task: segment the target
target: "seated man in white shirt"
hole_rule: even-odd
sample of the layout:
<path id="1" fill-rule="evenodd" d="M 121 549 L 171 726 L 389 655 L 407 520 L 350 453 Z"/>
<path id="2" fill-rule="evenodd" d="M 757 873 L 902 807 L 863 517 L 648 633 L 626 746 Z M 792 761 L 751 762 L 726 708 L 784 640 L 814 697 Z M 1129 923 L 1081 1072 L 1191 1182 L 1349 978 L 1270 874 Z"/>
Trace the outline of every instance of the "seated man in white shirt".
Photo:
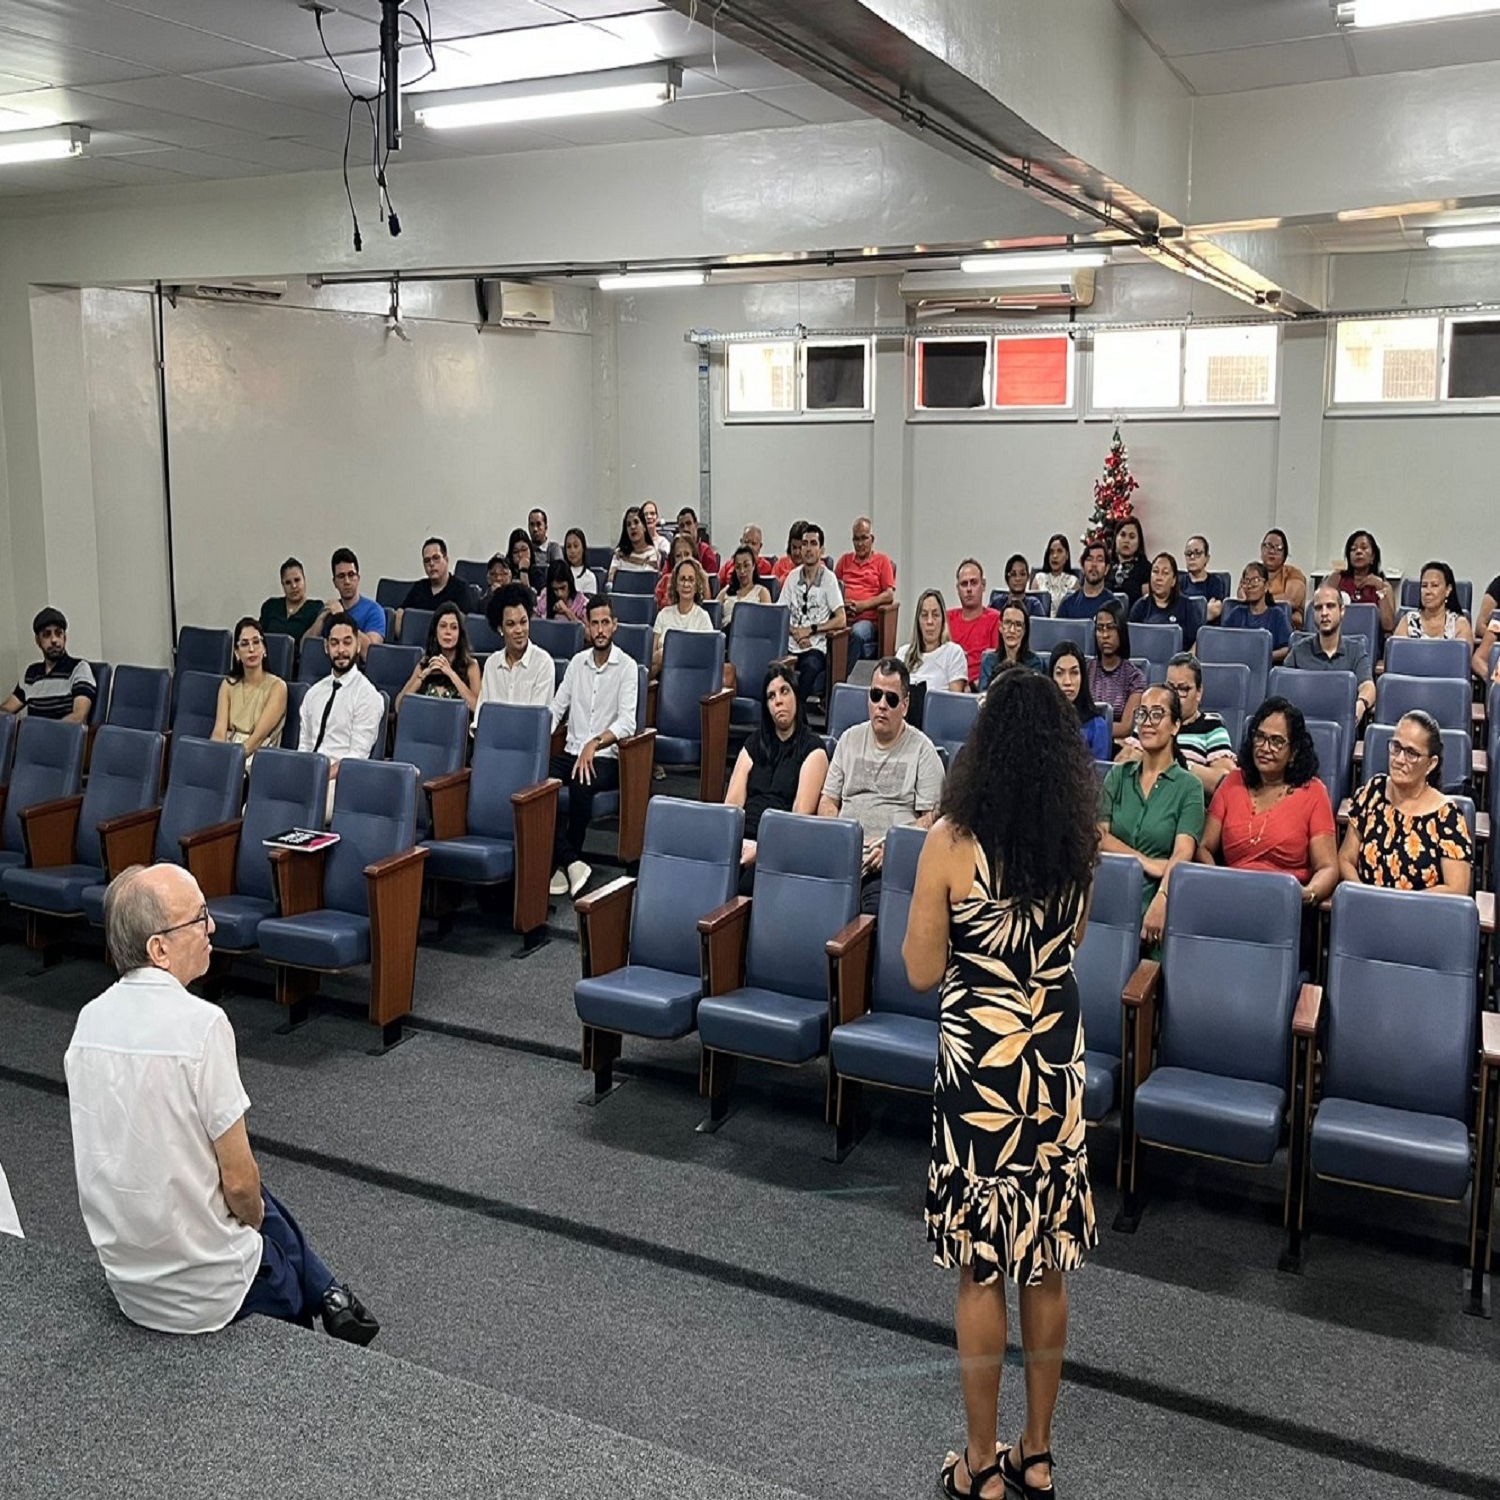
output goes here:
<path id="1" fill-rule="evenodd" d="M 209 968 L 213 922 L 198 884 L 181 866 L 162 864 L 127 869 L 110 884 L 105 901 L 106 941 L 121 979 L 82 1010 L 65 1057 L 77 1185 L 82 1214 L 112 1292 L 125 1316 L 143 1327 L 170 1333 L 208 1333 L 253 1313 L 311 1326 L 317 1314 L 329 1335 L 362 1345 L 374 1338 L 380 1325 L 312 1250 L 292 1216 L 263 1186 L 244 1122 L 249 1102 L 238 1073 L 233 1029 L 223 1010 L 184 988 Z"/>
<path id="2" fill-rule="evenodd" d="M 379 736 L 385 732 L 385 699 L 358 668 L 358 633 L 350 622 L 341 618 L 330 626 L 327 641 L 331 674 L 312 685 L 302 701 L 299 725 L 299 751 L 323 753 L 330 761 L 326 816 L 332 817 L 339 763 L 345 757 L 369 759 Z"/>
<path id="3" fill-rule="evenodd" d="M 579 896 L 593 872 L 583 858 L 583 845 L 596 794 L 619 789 L 618 742 L 636 733 L 639 692 L 638 663 L 612 642 L 617 624 L 609 597 L 599 594 L 590 599 L 584 628 L 590 645 L 571 660 L 551 705 L 553 730 L 566 719 L 565 751 L 552 757 L 548 773 L 568 786 L 569 803 L 566 821 L 557 828 L 556 869 L 550 888 L 551 894 Z"/>
<path id="4" fill-rule="evenodd" d="M 811 698 L 820 698 L 829 686 L 827 679 L 827 638 L 820 627 L 842 629 L 846 623 L 843 593 L 832 569 L 823 564 L 823 531 L 815 523 L 805 523 L 800 542 L 802 567 L 786 576 L 780 598 L 789 605 L 790 639 L 788 647 L 797 660 L 799 688 L 804 704 Z"/>
<path id="5" fill-rule="evenodd" d="M 524 583 L 511 583 L 492 596 L 486 606 L 486 616 L 490 625 L 504 640 L 503 650 L 490 653 L 484 668 L 475 716 L 476 725 L 479 710 L 487 702 L 547 706 L 552 702 L 556 686 L 553 657 L 529 640 L 529 624 L 535 609 L 535 595 Z"/>

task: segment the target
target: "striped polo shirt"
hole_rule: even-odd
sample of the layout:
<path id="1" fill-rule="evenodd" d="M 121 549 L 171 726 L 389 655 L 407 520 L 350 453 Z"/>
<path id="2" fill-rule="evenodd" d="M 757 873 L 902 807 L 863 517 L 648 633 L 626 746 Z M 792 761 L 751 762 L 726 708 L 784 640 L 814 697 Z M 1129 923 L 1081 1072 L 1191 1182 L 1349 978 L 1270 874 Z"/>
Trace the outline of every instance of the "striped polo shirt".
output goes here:
<path id="1" fill-rule="evenodd" d="M 32 717 L 56 720 L 65 719 L 72 711 L 75 697 L 86 697 L 92 704 L 96 694 L 94 674 L 88 662 L 65 655 L 55 663 L 35 662 L 26 668 L 23 683 L 15 687 L 15 695 L 25 706 Z"/>

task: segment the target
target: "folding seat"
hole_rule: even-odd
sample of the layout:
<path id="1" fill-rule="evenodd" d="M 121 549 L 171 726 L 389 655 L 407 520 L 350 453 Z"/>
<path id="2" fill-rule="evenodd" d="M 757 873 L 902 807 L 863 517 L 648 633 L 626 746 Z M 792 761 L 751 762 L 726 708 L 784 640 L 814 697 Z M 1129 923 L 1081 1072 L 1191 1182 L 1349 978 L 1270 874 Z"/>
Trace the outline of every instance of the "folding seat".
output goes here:
<path id="1" fill-rule="evenodd" d="M 453 574 L 462 582 L 483 592 L 488 589 L 488 564 L 484 561 L 469 559 L 457 559 L 453 565 Z"/>
<path id="2" fill-rule="evenodd" d="M 1084 652 L 1090 652 L 1093 644 L 1091 622 L 1083 620 L 1037 617 L 1030 622 L 1030 639 L 1032 650 L 1042 657 L 1045 664 L 1055 646 L 1065 641 L 1072 641 Z"/>
<path id="3" fill-rule="evenodd" d="M 486 655 L 504 648 L 504 642 L 500 634 L 489 623 L 487 616 L 481 613 L 470 613 L 465 618 L 465 632 L 468 638 L 471 653 L 475 655 Z M 533 625 L 542 622 L 532 621 Z"/>
<path id="4" fill-rule="evenodd" d="M 1203 682 L 1201 706 L 1204 711 L 1222 715 L 1231 710 L 1240 713 L 1242 722 L 1263 699 L 1257 697 L 1252 704 L 1253 676 L 1250 666 L 1239 662 L 1212 662 L 1200 660 Z M 1232 737 L 1238 745 L 1238 735 Z"/>
<path id="5" fill-rule="evenodd" d="M 424 651 L 435 610 L 411 608 L 402 611 L 399 643 L 394 641 L 390 633 L 386 635 L 383 644 L 398 644 L 404 647 L 415 647 L 419 652 Z"/>
<path id="6" fill-rule="evenodd" d="M 85 725 L 25 717 L 17 721 L 7 715 L 13 725 L 14 741 L 8 782 L 0 782 L 0 891 L 3 891 L 3 875 L 11 868 L 23 866 L 26 859 L 26 838 L 23 826 L 23 814 L 33 808 L 75 797 L 81 784 L 87 731 Z"/>
<path id="7" fill-rule="evenodd" d="M 977 695 L 944 690 L 933 690 L 926 693 L 923 714 L 923 731 L 945 757 L 947 767 L 951 769 L 978 716 L 981 701 Z"/>
<path id="8" fill-rule="evenodd" d="M 654 649 L 654 634 L 649 624 L 635 624 L 618 622 L 613 642 L 641 666 L 649 669 L 652 662 Z M 580 633 L 579 646 L 568 658 L 554 657 L 558 665 L 558 684 L 567 661 L 584 648 L 583 638 Z M 537 624 L 542 622 L 533 622 L 533 634 Z"/>
<path id="9" fill-rule="evenodd" d="M 589 546 L 585 548 L 586 566 L 595 573 L 597 581 L 603 589 L 608 570 L 613 558 L 613 549 L 609 547 Z"/>
<path id="10" fill-rule="evenodd" d="M 1142 866 L 1135 857 L 1103 853 L 1096 868 L 1090 914 L 1084 939 L 1075 956 L 1074 973 L 1079 992 L 1085 1039 L 1084 1118 L 1092 1124 L 1104 1118 L 1115 1108 L 1120 1096 L 1121 1055 L 1123 1046 L 1122 997 L 1139 963 L 1143 876 Z"/>
<path id="11" fill-rule="evenodd" d="M 612 599 L 615 616 L 618 622 L 650 627 L 654 622 L 658 611 L 654 595 L 648 592 L 634 592 L 626 591 L 613 593 Z M 628 573 L 616 577 L 643 578 L 649 576 L 640 573 Z"/>
<path id="12" fill-rule="evenodd" d="M 320 851 L 272 850 L 280 914 L 260 921 L 256 936 L 264 959 L 277 967 L 276 1000 L 288 1008 L 291 1026 L 305 1020 L 322 973 L 343 971 L 366 963 L 370 965 L 369 1019 L 381 1029 L 382 1050 L 402 1041 L 402 1019 L 411 1010 L 426 847 L 414 846 L 418 772 L 410 765 L 347 759 L 340 764 L 331 827 L 340 841 Z"/>
<path id="13" fill-rule="evenodd" d="M 638 669 L 638 691 L 636 733 L 619 742 L 620 790 L 597 794 L 593 803 L 593 820 L 616 816 L 619 822 L 617 851 L 620 862 L 629 865 L 640 859 L 647 803 L 650 797 L 656 730 L 646 723 L 649 699 L 647 669 L 641 665 Z M 569 789 L 564 785 L 559 796 L 558 817 L 566 816 L 569 804 Z M 560 726 L 555 738 L 559 744 L 566 731 Z"/>
<path id="14" fill-rule="evenodd" d="M 580 622 L 557 619 L 533 619 L 530 624 L 530 640 L 557 662 L 565 664 L 584 648 L 584 629 Z M 617 631 L 616 641 L 623 649 L 627 649 L 624 642 L 619 640 Z M 649 656 L 645 664 L 649 665 Z"/>
<path id="15" fill-rule="evenodd" d="M 447 931 L 464 887 L 512 886 L 512 924 L 528 953 L 546 940 L 548 893 L 560 782 L 548 776 L 551 731 L 549 710 L 541 706 L 486 703 L 480 709 L 474 736 L 471 764 L 427 783 L 432 816 L 430 835 L 423 842 L 429 853 L 425 876 L 436 885 L 434 902 L 441 929 Z"/>
<path id="16" fill-rule="evenodd" d="M 210 739 L 216 721 L 219 689 L 224 680 L 223 674 L 213 675 L 199 670 L 176 673 L 171 726 L 173 740 L 190 737 Z"/>
<path id="17" fill-rule="evenodd" d="M 1469 683 L 1472 671 L 1472 645 L 1462 639 L 1422 639 L 1392 636 L 1386 643 L 1384 658 L 1386 671 L 1391 674 L 1410 676 L 1453 678 Z"/>
<path id="18" fill-rule="evenodd" d="M 1432 714 L 1442 728 L 1458 729 L 1469 734 L 1471 717 L 1469 709 L 1471 694 L 1468 681 L 1445 678 L 1403 676 L 1388 671 L 1378 681 L 1373 723 L 1394 725 L 1406 713 L 1418 708 Z"/>
<path id="19" fill-rule="evenodd" d="M 1182 628 L 1175 624 L 1140 622 L 1131 622 L 1129 627 L 1132 651 L 1135 657 L 1142 658 L 1148 663 L 1147 677 L 1150 684 L 1164 683 L 1168 661 L 1182 650 Z"/>
<path id="20" fill-rule="evenodd" d="M 265 650 L 264 666 L 267 671 L 287 682 L 292 679 L 296 650 L 296 643 L 291 636 L 274 632 L 262 634 Z"/>
<path id="21" fill-rule="evenodd" d="M 1338 809 L 1349 794 L 1351 772 L 1343 757 L 1343 731 L 1340 725 L 1330 720 L 1306 718 L 1305 725 L 1314 745 L 1318 761 L 1318 776 L 1327 791 L 1331 808 Z"/>
<path id="22" fill-rule="evenodd" d="M 734 691 L 724 686 L 725 639 L 718 631 L 705 633 L 671 631 L 664 638 L 661 674 L 655 688 L 655 762 L 664 766 L 699 765 L 699 801 L 721 802 L 724 794 L 729 723 Z"/>
<path id="23" fill-rule="evenodd" d="M 1207 625 L 1196 638 L 1195 649 L 1201 663 L 1241 663 L 1250 669 L 1251 677 L 1246 707 L 1252 710 L 1266 698 L 1271 663 L 1272 641 L 1269 632 L 1257 628 L 1245 629 Z"/>
<path id="24" fill-rule="evenodd" d="M 1269 696 L 1282 696 L 1297 706 L 1306 718 L 1329 721 L 1339 727 L 1337 754 L 1345 780 L 1353 757 L 1358 683 L 1353 672 L 1309 670 L 1281 666 L 1273 669 L 1269 679 Z"/>
<path id="25" fill-rule="evenodd" d="M 375 602 L 385 608 L 396 609 L 401 607 L 403 601 L 418 580 L 398 580 L 386 578 L 380 578 L 377 583 Z"/>
<path id="26" fill-rule="evenodd" d="M 164 668 L 153 668 L 131 665 L 119 665 L 112 675 L 111 695 L 104 723 L 162 734 L 168 728 L 171 696 L 171 674 Z"/>
<path id="27" fill-rule="evenodd" d="M 702 1054 L 700 1090 L 710 1101 L 710 1118 L 699 1128 L 716 1129 L 726 1116 L 736 1058 L 744 1056 L 793 1067 L 818 1058 L 826 1049 L 832 1016 L 840 1014 L 842 987 L 865 973 L 874 923 L 857 921 L 863 841 L 859 826 L 851 820 L 815 818 L 773 810 L 765 813 L 758 828 L 755 897 L 737 898 L 700 921 L 699 930 L 707 942 L 707 989 L 697 1011 Z"/>
<path id="28" fill-rule="evenodd" d="M 112 681 L 112 668 L 110 663 L 99 661 L 89 663 L 95 682 L 95 696 L 87 722 L 89 728 L 95 729 L 105 723 Z"/>
<path id="29" fill-rule="evenodd" d="M 390 760 L 415 765 L 421 779 L 423 791 L 418 800 L 418 837 L 425 837 L 432 824 L 427 791 L 435 781 L 449 776 L 463 768 L 468 747 L 470 718 L 467 706 L 462 700 L 414 696 L 405 699 L 398 717 L 395 738 Z"/>
<path id="30" fill-rule="evenodd" d="M 701 606 L 708 616 L 715 631 L 723 632 L 722 600 L 710 597 L 707 601 L 702 601 Z M 713 584 L 710 580 L 710 588 L 713 589 Z"/>
<path id="31" fill-rule="evenodd" d="M 622 597 L 653 596 L 660 578 L 658 573 L 622 568 L 608 586 L 617 611 Z"/>
<path id="32" fill-rule="evenodd" d="M 874 918 L 873 973 L 865 950 L 844 948 L 838 1009 L 829 1041 L 829 1090 L 832 1098 L 837 1158 L 842 1161 L 857 1142 L 860 1089 L 864 1084 L 932 1095 L 939 1048 L 939 988 L 916 992 L 909 986 L 901 951 L 925 830 L 896 826 L 886 835 L 878 915 Z M 860 924 L 873 920 L 862 915 Z"/>
<path id="33" fill-rule="evenodd" d="M 1348 603 L 1345 607 L 1341 628 L 1341 638 L 1346 639 L 1355 636 L 1362 637 L 1366 643 L 1372 664 L 1379 658 L 1383 635 L 1377 605 L 1365 603 Z"/>
<path id="34" fill-rule="evenodd" d="M 1142 1158 L 1145 1145 L 1258 1166 L 1269 1166 L 1280 1146 L 1288 1104 L 1292 1012 L 1303 980 L 1298 968 L 1302 899 L 1301 887 L 1291 875 L 1180 864 L 1172 874 L 1160 964 L 1143 960 L 1126 990 L 1121 1113 L 1121 1182 L 1125 1198 L 1115 1227 L 1133 1231 L 1142 1210 Z M 1154 1068 L 1150 1057 L 1153 1011 L 1160 1004 L 1159 1038 Z"/>
<path id="35" fill-rule="evenodd" d="M 288 695 L 286 715 L 278 747 L 289 750 L 298 750 L 300 743 L 300 717 L 302 702 L 311 684 L 300 681 L 288 681 L 287 688 Z"/>
<path id="36" fill-rule="evenodd" d="M 311 684 L 329 675 L 331 671 L 331 664 L 328 658 L 325 639 L 304 634 L 298 656 L 297 678 L 300 682 Z"/>
<path id="37" fill-rule="evenodd" d="M 20 721 L 19 716 L 10 714 L 0 714 L 0 789 L 8 783 L 16 731 Z"/>
<path id="38" fill-rule="evenodd" d="M 232 632 L 228 629 L 191 626 L 182 626 L 179 631 L 174 661 L 174 673 L 178 675 L 188 672 L 202 672 L 221 678 L 227 675 L 232 659 Z"/>
<path id="39" fill-rule="evenodd" d="M 830 696 L 826 737 L 832 754 L 832 745 L 850 728 L 868 721 L 869 713 L 868 687 L 844 683 L 834 685 Z"/>
<path id="40" fill-rule="evenodd" d="M 615 1086 L 612 1071 L 625 1035 L 672 1041 L 693 1032 L 704 984 L 699 921 L 736 897 L 744 818 L 741 809 L 658 796 L 650 802 L 639 869 L 635 878 L 623 877 L 577 902 L 583 977 L 574 989 L 575 1007 L 583 1027 L 582 1065 L 594 1074 L 593 1103 L 608 1095 Z"/>
<path id="41" fill-rule="evenodd" d="M 422 650 L 417 646 L 380 644 L 371 647 L 361 669 L 372 685 L 392 699 L 401 691 L 422 658 Z"/>

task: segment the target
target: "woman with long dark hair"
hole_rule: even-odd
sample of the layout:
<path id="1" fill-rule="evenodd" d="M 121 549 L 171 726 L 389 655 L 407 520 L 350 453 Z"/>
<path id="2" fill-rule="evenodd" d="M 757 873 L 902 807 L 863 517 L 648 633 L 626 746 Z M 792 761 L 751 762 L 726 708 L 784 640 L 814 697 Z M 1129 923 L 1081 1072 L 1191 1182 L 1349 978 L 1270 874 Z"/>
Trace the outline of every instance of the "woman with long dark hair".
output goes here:
<path id="1" fill-rule="evenodd" d="M 732 553 L 730 578 L 722 585 L 720 592 L 722 625 L 725 631 L 729 629 L 735 608 L 741 603 L 768 604 L 772 603 L 769 591 L 760 580 L 755 552 L 747 545 L 742 544 Z"/>
<path id="2" fill-rule="evenodd" d="M 555 559 L 547 564 L 544 594 L 537 596 L 537 617 L 583 622 L 586 618 L 588 596 L 578 590 L 572 568 L 565 560 Z"/>
<path id="3" fill-rule="evenodd" d="M 227 680 L 220 685 L 212 740 L 244 745 L 246 768 L 262 743 L 277 744 L 284 724 L 288 699 L 287 683 L 265 669 L 265 642 L 262 627 L 254 617 L 244 617 L 236 624 L 233 656 Z"/>
<path id="4" fill-rule="evenodd" d="M 1395 627 L 1395 592 L 1382 571 L 1380 548 L 1372 534 L 1363 528 L 1349 534 L 1344 545 L 1343 557 L 1324 581 L 1339 589 L 1351 603 L 1374 603 L 1378 608 L 1381 632 L 1389 634 Z M 1372 654 L 1377 643 L 1372 642 Z"/>
<path id="5" fill-rule="evenodd" d="M 1291 628 L 1286 613 L 1271 606 L 1277 604 L 1268 587 L 1268 571 L 1262 562 L 1252 561 L 1245 565 L 1240 582 L 1240 601 L 1226 611 L 1222 622 L 1226 627 L 1263 629 L 1272 636 L 1272 665 L 1280 665 L 1290 652 Z"/>
<path id="6" fill-rule="evenodd" d="M 577 591 L 587 598 L 601 591 L 599 581 L 594 570 L 588 566 L 587 555 L 588 545 L 585 533 L 579 527 L 571 527 L 566 531 L 563 545 L 564 557 L 571 569 Z"/>
<path id="7" fill-rule="evenodd" d="M 1129 628 L 1124 607 L 1118 600 L 1110 599 L 1099 608 L 1094 617 L 1095 654 L 1088 667 L 1089 688 L 1095 704 L 1109 708 L 1113 716 L 1112 737 L 1117 746 L 1130 735 L 1135 712 L 1147 683 L 1146 676 L 1130 657 Z"/>
<path id="8" fill-rule="evenodd" d="M 607 576 L 607 582 L 611 587 L 618 571 L 643 571 L 655 574 L 659 571 L 661 555 L 649 533 L 640 506 L 630 506 L 624 511 L 620 537 L 613 554 Z"/>
<path id="9" fill-rule="evenodd" d="M 1051 602 L 1050 615 L 1056 616 L 1062 601 L 1079 587 L 1079 580 L 1072 570 L 1070 544 L 1066 534 L 1056 533 L 1049 538 L 1044 554 L 1044 568 L 1035 573 L 1030 581 L 1030 590 L 1047 592 Z"/>
<path id="10" fill-rule="evenodd" d="M 908 980 L 917 991 L 943 985 L 925 1218 L 937 1265 L 960 1268 L 955 1319 L 967 1425 L 967 1445 L 941 1465 L 942 1490 L 951 1497 L 1000 1496 L 999 1481 L 1026 1498 L 1051 1494 L 1051 1428 L 1067 1335 L 1068 1303 L 1065 1277 L 1097 1243 L 1081 1104 L 1085 1079 L 1080 1007 L 1072 960 L 1085 929 L 1098 843 L 1094 819 L 1096 779 L 1069 703 L 1041 675 L 1013 670 L 1000 673 L 944 786 L 940 818 L 929 833 L 920 859 L 903 948 Z M 997 1404 L 1006 1347 L 1006 1279 L 1018 1284 L 1026 1376 L 1026 1423 L 1015 1444 L 999 1450 Z"/>
<path id="11" fill-rule="evenodd" d="M 1015 666 L 1034 671 L 1043 671 L 1042 659 L 1030 649 L 1030 611 L 1023 602 L 1007 599 L 1001 609 L 998 650 L 983 652 L 977 690 L 983 692 L 1001 669 L 1007 666 Z"/>
<path id="12" fill-rule="evenodd" d="M 546 580 L 547 564 L 545 558 L 539 562 L 528 532 L 522 528 L 516 528 L 510 535 L 507 548 L 507 555 L 513 579 L 526 583 L 537 593 L 543 592 Z"/>
<path id="13" fill-rule="evenodd" d="M 464 701 L 471 716 L 476 712 L 481 680 L 480 668 L 471 651 L 463 614 L 457 605 L 448 601 L 434 612 L 423 653 L 407 682 L 399 692 L 394 706 L 398 712 L 404 699 L 412 694 Z"/>
<path id="14" fill-rule="evenodd" d="M 1107 708 L 1102 709 L 1094 702 L 1088 681 L 1087 663 L 1083 651 L 1074 641 L 1063 641 L 1053 648 L 1046 673 L 1074 707 L 1082 739 L 1095 761 L 1109 761 L 1113 755 L 1111 712 Z"/>
<path id="15" fill-rule="evenodd" d="M 1148 589 L 1150 568 L 1148 561 L 1142 524 L 1137 517 L 1131 517 L 1119 523 L 1113 535 L 1114 559 L 1106 586 L 1112 591 L 1124 594 L 1132 604 L 1144 596 Z"/>

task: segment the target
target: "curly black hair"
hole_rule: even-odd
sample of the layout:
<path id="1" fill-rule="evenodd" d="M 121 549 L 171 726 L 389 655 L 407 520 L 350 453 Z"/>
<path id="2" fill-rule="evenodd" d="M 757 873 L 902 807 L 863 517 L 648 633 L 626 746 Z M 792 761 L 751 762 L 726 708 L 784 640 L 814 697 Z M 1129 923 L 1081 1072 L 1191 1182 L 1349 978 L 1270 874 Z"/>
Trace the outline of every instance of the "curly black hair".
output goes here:
<path id="1" fill-rule="evenodd" d="M 1290 755 L 1285 774 L 1285 781 L 1294 788 L 1304 786 L 1317 777 L 1320 767 L 1315 745 L 1300 707 L 1283 697 L 1276 696 L 1266 699 L 1247 721 L 1238 753 L 1238 764 L 1245 787 L 1253 791 L 1261 786 L 1262 780 L 1254 759 L 1254 737 L 1267 718 L 1278 713 L 1284 716 L 1288 729 Z"/>
<path id="2" fill-rule="evenodd" d="M 1090 885 L 1100 843 L 1096 823 L 1098 780 L 1091 758 L 1078 730 L 1078 714 L 1048 677 L 1018 670 L 1002 672 L 991 684 L 975 726 L 948 775 L 942 795 L 941 813 L 982 847 L 997 878 L 997 894 L 1019 901 L 1038 901 Z"/>

